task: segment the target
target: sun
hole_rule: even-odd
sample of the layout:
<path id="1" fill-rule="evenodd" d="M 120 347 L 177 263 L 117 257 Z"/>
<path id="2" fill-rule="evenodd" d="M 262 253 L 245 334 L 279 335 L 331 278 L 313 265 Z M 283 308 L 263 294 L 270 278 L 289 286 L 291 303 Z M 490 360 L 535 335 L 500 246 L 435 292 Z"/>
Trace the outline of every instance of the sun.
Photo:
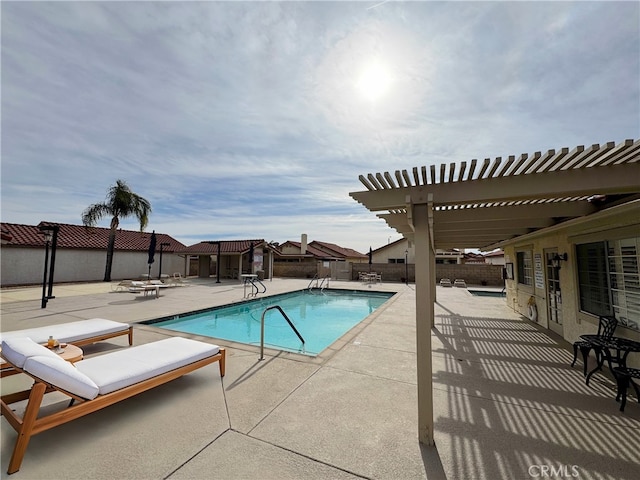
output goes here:
<path id="1" fill-rule="evenodd" d="M 364 97 L 370 101 L 375 101 L 383 97 L 390 89 L 392 82 L 392 77 L 387 67 L 380 63 L 376 62 L 366 67 L 361 73 L 356 84 L 357 89 Z"/>

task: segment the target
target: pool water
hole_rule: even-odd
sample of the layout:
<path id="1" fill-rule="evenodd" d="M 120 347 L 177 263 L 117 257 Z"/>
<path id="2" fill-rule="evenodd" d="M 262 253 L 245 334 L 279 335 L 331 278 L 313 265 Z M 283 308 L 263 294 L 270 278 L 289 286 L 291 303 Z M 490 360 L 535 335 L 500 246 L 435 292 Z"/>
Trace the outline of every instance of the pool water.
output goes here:
<path id="1" fill-rule="evenodd" d="M 268 307 L 279 305 L 305 340 L 303 344 L 278 309 L 268 310 L 265 315 L 265 347 L 301 353 L 312 356 L 316 356 L 357 324 L 372 313 L 391 297 L 394 293 L 350 291 L 326 289 L 322 292 L 305 290 L 263 298 L 189 314 L 184 314 L 169 320 L 151 320 L 143 323 L 166 329 L 259 346 L 262 314 Z"/>
<path id="2" fill-rule="evenodd" d="M 506 293 L 502 291 L 479 290 L 473 290 L 469 289 L 468 292 L 475 296 L 494 297 L 506 297 Z"/>

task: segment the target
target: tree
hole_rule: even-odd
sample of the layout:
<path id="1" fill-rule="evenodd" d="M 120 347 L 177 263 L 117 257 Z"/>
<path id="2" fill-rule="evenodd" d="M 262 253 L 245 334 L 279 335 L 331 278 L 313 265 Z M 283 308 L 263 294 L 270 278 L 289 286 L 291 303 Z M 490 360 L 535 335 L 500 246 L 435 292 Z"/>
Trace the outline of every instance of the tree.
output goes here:
<path id="1" fill-rule="evenodd" d="M 107 216 L 111 216 L 110 232 L 107 253 L 104 281 L 110 281 L 117 230 L 121 218 L 134 216 L 140 221 L 140 231 L 144 230 L 148 223 L 148 218 L 151 211 L 151 206 L 149 201 L 133 192 L 125 182 L 117 179 L 116 184 L 109 189 L 105 202 L 91 205 L 82 213 L 82 222 L 87 227 L 95 227 L 98 221 Z"/>

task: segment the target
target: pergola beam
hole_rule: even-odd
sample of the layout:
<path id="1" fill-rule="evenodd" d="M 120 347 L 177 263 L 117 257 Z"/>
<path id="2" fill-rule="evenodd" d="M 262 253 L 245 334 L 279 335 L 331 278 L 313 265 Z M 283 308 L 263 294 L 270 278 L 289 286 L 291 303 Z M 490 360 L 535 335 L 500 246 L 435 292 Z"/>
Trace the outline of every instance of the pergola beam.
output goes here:
<path id="1" fill-rule="evenodd" d="M 638 191 L 638 167 L 634 162 L 612 166 L 550 171 L 539 173 L 472 180 L 464 182 L 441 183 L 410 187 L 384 188 L 378 183 L 377 189 L 360 192 L 350 192 L 351 196 L 372 211 L 398 209 L 406 207 L 408 195 L 413 204 L 425 202 L 426 193 L 432 193 L 435 206 L 453 204 L 522 201 L 536 199 L 579 197 L 596 193 L 600 195 L 632 193 Z M 375 178 L 371 174 L 368 179 L 375 185 Z"/>

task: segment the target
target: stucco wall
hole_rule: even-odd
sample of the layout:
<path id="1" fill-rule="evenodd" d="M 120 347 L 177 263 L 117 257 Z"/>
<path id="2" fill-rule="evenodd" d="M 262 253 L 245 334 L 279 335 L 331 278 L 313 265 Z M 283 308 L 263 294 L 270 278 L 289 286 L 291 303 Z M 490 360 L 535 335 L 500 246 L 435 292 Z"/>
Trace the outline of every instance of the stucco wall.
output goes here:
<path id="1" fill-rule="evenodd" d="M 485 264 L 436 264 L 436 282 L 439 282 L 441 278 L 448 278 L 453 281 L 456 279 L 463 279 L 469 285 L 503 286 L 504 282 L 502 278 L 502 271 L 503 267 L 499 265 Z"/>
<path id="2" fill-rule="evenodd" d="M 538 316 L 537 323 L 546 328 L 550 328 L 547 316 L 547 300 L 546 289 L 534 286 L 528 286 L 517 283 L 517 273 L 516 250 L 531 248 L 533 255 L 540 254 L 544 263 L 545 251 L 549 249 L 557 249 L 558 254 L 567 253 L 569 260 L 561 262 L 559 277 L 562 295 L 562 316 L 563 322 L 561 335 L 570 343 L 575 342 L 581 334 L 596 333 L 598 326 L 598 317 L 580 310 L 575 245 L 581 243 L 635 237 L 640 229 L 638 221 L 638 209 L 634 211 L 624 211 L 619 215 L 603 215 L 590 220 L 572 223 L 566 228 L 553 231 L 544 235 L 533 236 L 527 241 L 521 241 L 505 247 L 505 262 L 514 264 L 515 279 L 506 281 L 507 304 L 516 311 L 528 317 L 528 300 L 533 297 L 536 303 Z M 615 335 L 640 340 L 640 332 L 619 325 Z M 545 286 L 547 281 L 547 271 L 543 269 L 543 280 Z M 640 363 L 639 359 L 630 359 L 637 367 Z"/>
<path id="3" fill-rule="evenodd" d="M 388 263 L 388 259 L 405 259 L 405 251 L 408 251 L 408 263 L 411 264 L 415 262 L 415 249 L 412 244 L 409 248 L 407 242 L 403 241 L 386 247 L 378 252 L 373 252 L 373 262 L 383 264 Z M 368 259 L 364 261 L 368 263 Z"/>
<path id="4" fill-rule="evenodd" d="M 436 264 L 436 283 L 442 278 L 459 279 L 464 279 L 468 285 L 482 285 L 483 283 L 488 286 L 503 286 L 502 273 L 502 267 L 497 265 L 483 264 Z M 403 282 L 407 274 L 409 282 L 415 282 L 415 264 L 401 264 L 373 263 L 370 269 L 368 264 L 352 264 L 351 280 L 358 280 L 360 271 L 366 273 L 370 271 L 382 274 L 382 281 L 397 282 Z"/>
<path id="5" fill-rule="evenodd" d="M 514 265 L 514 273 L 516 279 L 506 281 L 507 302 L 514 310 L 529 318 L 529 301 L 533 296 L 537 312 L 537 323 L 545 328 L 549 328 L 549 324 L 547 312 L 547 299 L 546 290 L 547 274 L 545 266 L 545 251 L 556 249 L 559 254 L 567 252 L 571 259 L 575 260 L 566 236 L 560 233 L 547 236 L 509 247 L 505 249 L 505 261 Z M 561 289 L 563 328 L 563 337 L 568 339 L 577 338 L 580 334 L 587 333 L 583 331 L 578 333 L 575 329 L 575 318 L 577 313 L 576 304 L 577 298 L 574 277 L 575 273 L 574 262 L 563 262 L 559 272 Z M 542 261 L 542 276 L 543 284 L 542 289 L 536 286 L 535 277 L 533 285 L 525 285 L 517 283 L 517 273 L 516 250 L 531 250 L 533 259 L 540 254 Z"/>
<path id="6" fill-rule="evenodd" d="M 41 284 L 43 280 L 45 252 L 43 248 L 5 247 L 0 248 L 0 285 L 5 286 Z M 54 273 L 54 283 L 94 281 L 103 281 L 106 262 L 106 251 L 71 249 L 57 249 Z M 141 274 L 146 274 L 148 270 L 148 257 L 146 252 L 129 252 L 117 251 L 114 255 L 111 277 L 114 280 L 139 278 Z M 185 261 L 183 257 L 177 255 L 163 253 L 162 268 L 164 274 L 171 274 L 178 271 L 185 276 Z M 159 270 L 159 254 L 155 254 L 155 261 L 152 265 L 151 273 L 152 277 L 157 277 Z"/>
<path id="7" fill-rule="evenodd" d="M 318 272 L 318 266 L 314 263 L 302 262 L 298 263 L 294 262 L 274 262 L 273 268 L 274 270 L 274 277 L 304 278 L 313 278 Z"/>

